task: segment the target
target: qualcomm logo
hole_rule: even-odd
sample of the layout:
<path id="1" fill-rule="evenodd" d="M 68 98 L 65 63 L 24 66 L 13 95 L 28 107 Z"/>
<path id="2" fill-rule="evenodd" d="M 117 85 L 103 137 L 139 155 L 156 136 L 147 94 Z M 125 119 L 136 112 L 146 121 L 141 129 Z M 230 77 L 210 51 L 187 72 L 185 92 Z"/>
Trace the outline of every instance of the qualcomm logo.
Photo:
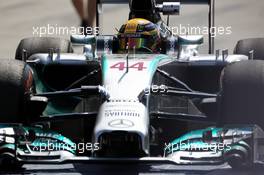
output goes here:
<path id="1" fill-rule="evenodd" d="M 113 120 L 108 123 L 109 126 L 115 128 L 128 128 L 134 126 L 134 123 L 132 121 L 124 119 L 115 119 L 117 120 Z"/>

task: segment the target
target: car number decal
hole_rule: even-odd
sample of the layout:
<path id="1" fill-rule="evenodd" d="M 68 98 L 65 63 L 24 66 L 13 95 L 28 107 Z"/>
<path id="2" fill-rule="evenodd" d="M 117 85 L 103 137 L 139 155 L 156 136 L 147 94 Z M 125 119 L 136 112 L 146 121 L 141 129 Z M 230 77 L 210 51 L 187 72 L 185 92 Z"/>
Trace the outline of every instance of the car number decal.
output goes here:
<path id="1" fill-rule="evenodd" d="M 126 62 L 120 62 L 116 63 L 110 66 L 111 69 L 119 69 L 117 70 L 121 71 L 125 70 L 126 66 Z M 144 62 L 136 62 L 138 63 L 134 63 L 134 64 L 129 66 L 129 68 L 131 68 L 135 69 L 139 71 L 143 71 L 142 70 L 147 68 L 145 67 L 144 66 Z"/>

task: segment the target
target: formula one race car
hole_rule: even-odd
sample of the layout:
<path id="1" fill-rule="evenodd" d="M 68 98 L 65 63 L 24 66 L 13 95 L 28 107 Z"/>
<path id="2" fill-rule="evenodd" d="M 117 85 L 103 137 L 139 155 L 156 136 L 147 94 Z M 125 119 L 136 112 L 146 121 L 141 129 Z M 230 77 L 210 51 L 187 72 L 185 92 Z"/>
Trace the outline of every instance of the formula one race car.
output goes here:
<path id="1" fill-rule="evenodd" d="M 45 37 L 24 39 L 20 42 L 16 52 L 16 59 L 0 60 L 0 124 L 0 164 L 4 167 L 17 167 L 27 163 L 40 163 L 95 162 L 141 162 L 183 164 L 220 164 L 227 162 L 234 168 L 251 166 L 264 163 L 264 134 L 262 130 L 264 123 L 263 115 L 264 63 L 261 59 L 264 55 L 263 49 L 264 42 L 263 38 L 242 40 L 237 43 L 234 55 L 229 55 L 226 50 L 213 54 L 213 38 L 209 32 L 209 54 L 198 54 L 198 48 L 203 42 L 203 37 L 197 36 L 174 36 L 160 17 L 160 13 L 167 15 L 179 14 L 180 2 L 165 2 L 158 4 L 152 0 L 131 0 L 130 5 L 129 21 L 120 28 L 117 35 L 77 35 L 71 36 L 71 42 L 63 39 Z M 182 0 L 181 4 L 190 3 L 209 4 L 209 28 L 213 27 L 214 1 L 208 0 Z M 73 53 L 72 44 L 84 44 L 84 54 Z M 102 0 L 98 2 L 98 7 L 103 3 L 115 3 L 115 0 Z"/>

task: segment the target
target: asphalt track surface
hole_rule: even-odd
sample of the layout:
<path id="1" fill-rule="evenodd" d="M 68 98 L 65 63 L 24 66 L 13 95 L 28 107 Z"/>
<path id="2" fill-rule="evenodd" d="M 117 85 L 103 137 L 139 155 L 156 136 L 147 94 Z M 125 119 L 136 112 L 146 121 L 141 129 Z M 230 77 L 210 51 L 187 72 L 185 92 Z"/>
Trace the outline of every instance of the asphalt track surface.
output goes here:
<path id="1" fill-rule="evenodd" d="M 47 24 L 61 26 L 78 26 L 79 20 L 71 4 L 70 0 L 42 0 L 37 1 L 33 0 L 9 0 L 7 1 L 1 0 L 0 7 L 0 58 L 6 58 L 13 59 L 17 45 L 22 38 L 33 36 L 33 27 L 47 26 Z M 218 175 L 223 174 L 238 175 L 243 174 L 248 175 L 259 174 L 263 174 L 264 168 L 252 170 L 231 170 L 228 165 L 214 166 L 187 166 L 163 165 L 137 165 L 133 164 L 121 165 L 101 165 L 67 164 L 65 165 L 24 165 L 22 171 L 8 172 L 4 172 L 0 170 L 1 174 L 19 174 L 23 173 L 28 174 L 190 174 L 194 175 L 199 174 Z M 254 0 L 237 0 L 233 1 L 227 0 L 216 0 L 216 26 L 232 26 L 232 34 L 226 35 L 216 36 L 216 48 L 224 49 L 228 48 L 231 54 L 236 43 L 239 39 L 254 37 L 263 37 L 264 25 L 263 21 L 264 17 L 263 6 L 264 8 L 264 1 Z M 182 17 L 171 17 L 171 26 L 175 26 L 181 24 L 190 24 L 196 26 L 201 26 L 206 25 L 206 7 L 198 6 L 190 6 L 182 8 Z M 122 6 L 110 6 L 105 8 L 103 17 L 102 33 L 114 33 L 114 27 L 118 28 L 127 18 L 127 5 Z M 69 34 L 58 36 L 68 38 Z M 206 49 L 201 50 L 206 52 Z"/>

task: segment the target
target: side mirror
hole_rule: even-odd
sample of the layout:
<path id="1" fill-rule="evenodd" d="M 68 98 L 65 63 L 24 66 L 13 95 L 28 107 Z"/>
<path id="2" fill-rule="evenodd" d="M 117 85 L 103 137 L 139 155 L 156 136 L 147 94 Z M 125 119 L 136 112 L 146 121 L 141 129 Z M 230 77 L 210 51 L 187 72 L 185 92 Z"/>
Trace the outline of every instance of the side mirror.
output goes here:
<path id="1" fill-rule="evenodd" d="M 186 36 L 180 36 L 178 37 L 179 51 L 179 59 L 185 60 L 189 60 L 190 57 L 198 55 L 198 48 L 203 42 L 203 36 L 199 35 L 188 35 Z"/>
<path id="2" fill-rule="evenodd" d="M 71 35 L 70 38 L 70 40 L 72 44 L 76 44 L 79 45 L 77 44 L 84 45 L 91 44 L 95 43 L 96 37 L 95 35 Z"/>
<path id="3" fill-rule="evenodd" d="M 156 7 L 157 11 L 163 13 L 163 15 L 179 15 L 180 11 L 180 2 L 164 2 L 161 4 L 157 4 Z"/>
<path id="4" fill-rule="evenodd" d="M 118 41 L 116 37 L 112 35 L 101 35 L 97 36 L 91 35 L 92 36 L 86 35 L 71 35 L 71 42 L 74 44 L 80 45 L 84 45 L 84 54 L 89 58 L 95 57 L 96 58 L 101 55 L 104 54 L 111 54 L 117 50 L 118 48 Z"/>
<path id="5" fill-rule="evenodd" d="M 178 36 L 178 41 L 179 45 L 199 45 L 203 44 L 203 36 L 201 35 L 188 35 L 184 36 Z"/>

